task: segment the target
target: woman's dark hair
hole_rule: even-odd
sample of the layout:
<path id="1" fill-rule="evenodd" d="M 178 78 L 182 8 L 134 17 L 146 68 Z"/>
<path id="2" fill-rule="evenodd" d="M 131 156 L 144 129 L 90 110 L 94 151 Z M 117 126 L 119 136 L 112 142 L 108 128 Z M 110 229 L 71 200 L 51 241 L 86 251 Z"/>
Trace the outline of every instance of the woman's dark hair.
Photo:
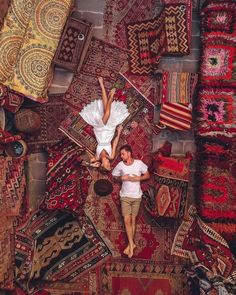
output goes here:
<path id="1" fill-rule="evenodd" d="M 132 155 L 132 149 L 130 145 L 126 144 L 127 145 L 123 145 L 120 149 L 121 150 L 119 151 L 124 150 L 131 153 Z"/>

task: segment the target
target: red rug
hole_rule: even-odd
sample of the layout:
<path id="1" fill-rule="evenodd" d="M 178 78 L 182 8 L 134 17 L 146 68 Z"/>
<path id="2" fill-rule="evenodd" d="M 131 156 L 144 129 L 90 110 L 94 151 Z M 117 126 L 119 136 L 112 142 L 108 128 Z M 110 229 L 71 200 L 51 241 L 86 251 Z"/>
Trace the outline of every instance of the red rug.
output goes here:
<path id="1" fill-rule="evenodd" d="M 149 103 L 154 106 L 157 104 L 157 97 L 155 92 L 157 87 L 156 83 L 157 83 L 156 79 L 152 76 L 148 75 L 137 75 L 133 74 L 129 71 L 128 66 L 124 65 L 126 66 L 122 67 L 121 72 L 120 74 L 142 95 L 148 102 Z"/>
<path id="2" fill-rule="evenodd" d="M 236 118 L 236 112 L 234 112 L 233 100 L 234 94 L 234 90 L 229 88 L 224 88 L 202 87 L 198 93 L 197 106 L 196 112 L 197 110 L 197 120 L 201 126 L 206 127 L 210 125 L 212 130 L 214 130 L 214 127 L 221 127 L 223 131 L 225 126 L 229 127 L 233 126 Z"/>
<path id="3" fill-rule="evenodd" d="M 157 220 L 160 218 L 163 220 L 166 218 L 182 218 L 184 217 L 188 194 L 188 184 L 190 173 L 190 159 L 181 157 L 166 157 L 160 156 L 156 158 L 157 165 L 154 174 L 154 184 L 147 189 L 144 194 L 144 204 L 145 208 L 149 214 Z"/>
<path id="4" fill-rule="evenodd" d="M 189 46 L 191 45 L 192 33 L 192 13 L 193 9 L 197 9 L 197 4 L 195 3 L 203 0 L 162 0 L 163 4 L 168 6 L 168 5 L 172 4 L 185 5 L 187 9 L 186 8 L 187 24 L 188 40 Z"/>
<path id="5" fill-rule="evenodd" d="M 205 32 L 211 33 L 212 32 L 222 32 L 226 34 L 235 34 L 236 32 L 236 3 L 235 3 L 230 0 L 222 1 L 212 0 L 207 2 L 204 6 L 201 11 L 201 23 L 202 31 Z"/>
<path id="6" fill-rule="evenodd" d="M 134 74 L 141 75 L 150 74 L 154 72 L 157 68 L 161 57 L 163 53 L 166 49 L 166 36 L 164 28 L 165 28 L 165 14 L 161 13 L 157 18 L 150 20 L 143 21 L 139 22 L 129 23 L 127 26 L 127 34 L 129 53 L 128 57 L 129 59 L 130 71 Z"/>
<path id="7" fill-rule="evenodd" d="M 156 263 L 152 261 L 146 262 L 140 261 L 114 260 L 107 263 L 101 268 L 101 294 L 106 295 L 110 294 L 117 295 L 121 294 L 138 295 L 168 294 L 179 295 L 185 295 L 189 294 L 186 285 L 186 279 L 181 268 L 174 264 L 164 264 Z"/>
<path id="8" fill-rule="evenodd" d="M 99 76 L 103 77 L 105 86 L 107 91 L 111 90 L 113 84 L 116 80 L 118 74 L 123 64 L 127 59 L 127 51 L 121 48 L 105 42 L 98 39 L 92 38 L 85 58 L 83 64 L 82 68 L 79 73 L 75 76 L 63 98 L 65 103 L 71 106 L 73 109 L 80 110 L 88 103 L 92 101 L 101 97 L 101 90 L 97 79 Z"/>
<path id="9" fill-rule="evenodd" d="M 49 151 L 48 162 L 47 160 L 46 191 L 45 196 L 40 208 L 52 210 L 61 209 L 66 209 L 75 211 L 80 214 L 83 213 L 83 206 L 88 193 L 88 189 L 91 179 L 88 169 L 84 166 L 81 165 L 82 161 L 81 154 L 85 151 L 69 140 L 65 139 L 52 147 Z"/>
<path id="10" fill-rule="evenodd" d="M 7 217 L 3 214 L 1 214 L 0 236 L 0 289 L 3 290 L 10 290 L 14 289 L 14 282 L 15 278 L 14 267 L 15 262 L 14 261 L 15 257 L 14 256 L 14 230 L 13 226 L 14 218 L 10 217 Z"/>
<path id="11" fill-rule="evenodd" d="M 176 234 L 175 240 L 172 247 L 172 254 L 182 257 L 190 259 L 193 264 L 200 264 L 216 275 L 224 276 L 225 278 L 229 276 L 235 268 L 235 262 L 228 245 L 224 239 L 216 232 L 201 220 L 196 214 L 194 207 L 190 207 L 186 220 L 183 221 L 178 230 Z"/>
<path id="12" fill-rule="evenodd" d="M 196 141 L 197 149 L 197 162 L 196 185 L 195 194 L 198 201 L 198 211 L 201 217 L 208 221 L 221 222 L 234 222 L 236 215 L 236 165 L 235 161 L 236 149 L 236 137 L 229 137 L 221 135 L 210 137 L 205 136 L 201 137 L 197 137 Z"/>
<path id="13" fill-rule="evenodd" d="M 193 98 L 195 90 L 198 80 L 198 74 L 194 73 L 182 72 L 170 72 L 164 71 L 162 74 L 161 86 L 160 97 L 160 102 L 163 103 L 167 102 L 178 103 L 186 104 L 193 103 Z"/>
<path id="14" fill-rule="evenodd" d="M 1 202 L 0 209 L 1 215 L 6 216 L 13 216 L 17 217 L 21 212 L 24 203 L 25 206 L 26 194 L 26 183 L 25 158 L 19 158 L 19 159 L 8 157 L 2 158 L 1 159 L 1 164 L 4 174 L 1 175 L 3 182 L 0 188 Z"/>
<path id="15" fill-rule="evenodd" d="M 200 81 L 202 85 L 215 86 L 232 87 L 236 86 L 236 51 L 235 46 L 236 42 L 235 40 L 235 36 L 231 36 L 224 33 L 216 32 L 209 34 L 205 34 L 204 38 L 203 47 L 202 61 L 200 69 Z"/>
<path id="16" fill-rule="evenodd" d="M 124 48 L 127 48 L 126 27 L 128 23 L 150 19 L 155 15 L 156 4 L 154 0 L 136 0 L 132 1 L 132 3 L 128 0 L 115 1 L 111 0 L 106 0 L 106 3 L 104 15 L 104 22 L 103 26 L 104 30 L 104 36 L 105 40 L 118 45 Z"/>
<path id="17" fill-rule="evenodd" d="M 187 4 L 183 4 L 179 0 L 177 4 L 170 3 L 172 4 L 166 4 L 164 11 L 165 16 L 165 20 L 166 46 L 166 54 L 175 55 L 188 55 L 190 52 L 190 42 L 191 34 L 190 25 L 192 22 L 191 17 L 191 9 L 192 11 L 191 0 Z"/>
<path id="18" fill-rule="evenodd" d="M 58 142 L 66 136 L 58 129 L 61 122 L 65 119 L 69 112 L 69 107 L 65 105 L 65 103 L 63 100 L 63 94 L 51 94 L 47 103 L 30 106 L 30 109 L 36 112 L 40 115 L 41 121 L 41 126 L 39 130 L 33 133 L 25 135 L 25 140 L 29 149 L 30 153 L 35 153 L 44 151 L 52 146 Z"/>

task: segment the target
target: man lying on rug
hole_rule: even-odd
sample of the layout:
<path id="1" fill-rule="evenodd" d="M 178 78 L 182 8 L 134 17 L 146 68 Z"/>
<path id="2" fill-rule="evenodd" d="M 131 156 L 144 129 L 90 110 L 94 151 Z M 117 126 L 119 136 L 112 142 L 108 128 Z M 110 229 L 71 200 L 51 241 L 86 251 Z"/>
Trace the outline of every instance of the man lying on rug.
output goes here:
<path id="1" fill-rule="evenodd" d="M 112 174 L 115 179 L 122 181 L 122 186 L 120 191 L 122 215 L 123 215 L 128 242 L 128 246 L 125 248 L 124 252 L 130 259 L 133 255 L 133 251 L 136 246 L 134 242 L 135 231 L 136 227 L 136 217 L 137 217 L 141 202 L 142 192 L 140 184 L 141 181 L 146 180 L 150 178 L 150 176 L 147 165 L 142 162 L 141 160 L 133 159 L 132 154 L 132 150 L 129 145 L 125 145 L 120 148 L 120 154 L 122 161 L 118 163 L 116 167 L 113 169 Z"/>
<path id="2" fill-rule="evenodd" d="M 111 170 L 110 161 L 115 158 L 116 149 L 123 127 L 118 125 L 122 123 L 129 115 L 127 107 L 123 102 L 119 101 L 112 101 L 115 93 L 115 88 L 112 89 L 107 98 L 107 96 L 102 77 L 99 77 L 98 79 L 102 92 L 102 100 L 98 99 L 90 103 L 84 107 L 80 113 L 81 117 L 89 124 L 93 126 L 95 136 L 97 141 L 96 156 L 90 159 L 90 161 L 94 167 L 101 167 L 107 170 Z M 117 135 L 113 142 L 111 146 L 111 142 L 115 133 L 117 125 Z"/>

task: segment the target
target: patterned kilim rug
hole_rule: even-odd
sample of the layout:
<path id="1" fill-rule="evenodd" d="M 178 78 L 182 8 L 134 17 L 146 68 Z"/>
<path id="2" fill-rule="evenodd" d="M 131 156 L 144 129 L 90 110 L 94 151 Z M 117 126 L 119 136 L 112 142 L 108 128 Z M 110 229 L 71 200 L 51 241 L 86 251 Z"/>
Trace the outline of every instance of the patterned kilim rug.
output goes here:
<path id="1" fill-rule="evenodd" d="M 193 103 L 193 97 L 196 85 L 197 85 L 198 78 L 198 74 L 194 73 L 182 72 L 170 72 L 164 71 L 162 74 L 161 86 L 160 95 L 160 102 L 163 103 L 168 102 L 186 104 Z"/>
<path id="2" fill-rule="evenodd" d="M 49 97 L 49 102 L 35 106 L 30 106 L 31 109 L 39 114 L 41 119 L 41 128 L 37 131 L 31 134 L 25 134 L 25 140 L 29 149 L 30 153 L 35 153 L 43 151 L 52 146 L 58 142 L 66 136 L 58 129 L 61 123 L 66 117 L 69 113 L 69 107 L 65 105 L 65 103 L 63 100 L 63 94 L 50 94 Z"/>
<path id="3" fill-rule="evenodd" d="M 196 195 L 196 200 L 198 200 L 198 209 L 200 216 L 208 221 L 221 222 L 235 222 L 236 212 L 236 172 L 235 165 L 236 145 L 236 137 L 230 137 L 219 135 L 214 137 L 212 136 L 207 137 L 207 136 L 196 138 L 197 152 L 197 159 L 196 187 L 195 191 Z"/>
<path id="4" fill-rule="evenodd" d="M 5 214 L 1 214 L 0 236 L 0 289 L 3 290 L 12 290 L 14 287 L 14 240 L 13 235 L 14 237 L 13 223 L 14 221 L 12 217 L 7 217 L 3 215 Z"/>
<path id="5" fill-rule="evenodd" d="M 99 76 L 103 77 L 105 86 L 107 91 L 111 89 L 113 84 L 116 80 L 118 74 L 123 64 L 127 59 L 127 51 L 119 47 L 110 44 L 98 39 L 92 38 L 91 42 L 88 49 L 82 68 L 79 73 L 75 76 L 63 98 L 66 103 L 75 109 L 80 110 L 84 107 L 83 106 L 92 101 L 101 97 L 101 90 L 97 79 Z"/>
<path id="6" fill-rule="evenodd" d="M 129 53 L 129 59 L 130 71 L 134 74 L 141 75 L 150 74 L 154 72 L 157 68 L 160 61 L 161 55 L 165 52 L 166 48 L 166 36 L 164 28 L 165 28 L 165 14 L 161 13 L 158 17 L 152 20 L 148 20 L 139 22 L 129 23 L 127 26 L 127 34 Z"/>
<path id="7" fill-rule="evenodd" d="M 122 133 L 127 135 L 132 128 L 131 123 L 137 119 L 138 121 L 142 120 L 145 116 L 149 117 L 148 121 L 152 122 L 153 110 L 151 105 L 133 88 L 131 84 L 124 79 L 120 74 L 117 80 L 113 86 L 117 89 L 115 95 L 115 99 L 123 101 L 127 105 L 130 115 L 123 124 L 124 126 L 127 125 Z M 94 136 L 92 127 L 85 122 L 82 118 L 77 111 L 74 111 L 63 121 L 59 129 L 66 134 L 66 135 L 80 146 L 85 147 L 90 154 L 94 153 L 97 144 Z M 126 124 L 129 122 L 130 124 Z"/>
<path id="8" fill-rule="evenodd" d="M 19 158 L 19 159 L 8 157 L 1 157 L 1 164 L 3 173 L 0 177 L 4 180 L 0 188 L 0 212 L 2 216 L 17 216 L 21 213 L 21 209 L 23 205 L 24 201 L 26 197 L 26 179 L 25 162 L 25 158 Z"/>
<path id="9" fill-rule="evenodd" d="M 191 32 L 189 29 L 189 27 L 192 22 L 191 19 L 188 19 L 188 10 L 192 11 L 191 4 L 190 6 L 183 4 L 180 3 L 176 4 L 166 4 L 164 11 L 165 15 L 165 19 L 166 45 L 166 54 L 175 55 L 188 55 L 190 52 L 190 40 Z M 190 25 L 188 22 L 190 20 Z"/>
<path id="10" fill-rule="evenodd" d="M 85 151 L 73 142 L 66 138 L 49 149 L 49 154 L 47 163 L 46 188 L 45 198 L 39 208 L 52 210 L 59 209 L 64 209 L 73 210 L 80 214 L 83 213 L 83 206 L 86 198 L 91 177 L 87 168 L 81 165 L 82 161 L 81 155 Z"/>
<path id="11" fill-rule="evenodd" d="M 157 160 L 157 168 L 154 174 L 155 184 L 148 189 L 144 194 L 145 198 L 143 199 L 145 200 L 144 204 L 147 211 L 156 219 L 161 218 L 165 221 L 165 218 L 183 218 L 184 216 L 188 193 L 188 184 L 190 172 L 190 159 L 181 157 L 167 157 L 159 156 Z"/>
<path id="12" fill-rule="evenodd" d="M 127 48 L 126 27 L 128 23 L 150 19 L 156 15 L 157 11 L 156 0 L 124 0 L 120 1 L 106 0 L 106 3 L 104 15 L 104 22 L 103 26 L 104 30 L 104 36 L 105 40 L 118 45 L 124 48 Z"/>
<path id="13" fill-rule="evenodd" d="M 156 80 L 153 76 L 149 75 L 136 75 L 130 72 L 128 68 L 128 63 L 122 67 L 120 74 L 137 90 L 149 103 L 153 105 L 153 106 L 157 104 L 156 90 L 157 84 L 156 86 L 157 81 Z"/>
<path id="14" fill-rule="evenodd" d="M 161 0 L 165 6 L 170 7 L 168 6 L 173 4 L 176 5 L 184 5 L 186 8 L 187 29 L 188 39 L 188 43 L 190 47 L 192 35 L 192 8 L 195 8 L 196 6 L 197 5 L 193 3 L 195 2 L 202 1 L 200 0 Z M 183 21 L 181 26 L 185 26 Z M 180 8 L 184 10 L 184 7 Z M 182 27 L 183 30 L 184 27 Z M 168 53 L 169 55 L 169 52 Z"/>
<path id="15" fill-rule="evenodd" d="M 24 224 L 17 228 L 15 237 L 16 249 L 16 274 L 18 282 L 29 287 L 29 289 L 39 280 L 55 282 L 55 281 L 72 282 L 76 282 L 78 277 L 93 269 L 112 254 L 87 216 L 76 216 L 67 211 L 52 211 L 48 212 L 44 210 L 39 210 L 31 214 L 30 218 Z"/>
<path id="16" fill-rule="evenodd" d="M 172 247 L 172 254 L 190 259 L 193 264 L 201 264 L 214 274 L 219 275 L 224 277 L 228 277 L 235 268 L 235 261 L 225 240 L 216 232 L 206 224 L 196 215 L 196 211 L 194 207 L 190 207 L 186 220 L 183 221 L 178 230 L 176 234 L 175 240 Z"/>
<path id="17" fill-rule="evenodd" d="M 157 294 L 189 295 L 189 291 L 186 285 L 186 278 L 182 269 L 181 266 L 174 264 L 162 264 L 151 261 L 146 262 L 130 260 L 120 260 L 114 260 L 105 264 L 101 269 L 101 294 L 106 295 L 117 295 L 121 294 L 134 295 L 152 295 Z"/>

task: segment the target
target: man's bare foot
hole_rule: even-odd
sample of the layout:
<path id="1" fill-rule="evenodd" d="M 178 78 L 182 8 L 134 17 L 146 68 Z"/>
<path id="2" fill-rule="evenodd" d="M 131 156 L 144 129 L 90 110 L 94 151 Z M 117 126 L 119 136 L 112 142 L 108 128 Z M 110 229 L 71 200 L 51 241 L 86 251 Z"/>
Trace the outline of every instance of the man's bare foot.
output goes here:
<path id="1" fill-rule="evenodd" d="M 124 249 L 123 253 L 126 255 L 129 255 L 129 247 L 130 249 L 129 245 Z"/>
<path id="2" fill-rule="evenodd" d="M 129 252 L 128 257 L 131 258 L 132 258 L 134 250 L 136 246 L 135 244 L 131 245 L 129 248 Z"/>

